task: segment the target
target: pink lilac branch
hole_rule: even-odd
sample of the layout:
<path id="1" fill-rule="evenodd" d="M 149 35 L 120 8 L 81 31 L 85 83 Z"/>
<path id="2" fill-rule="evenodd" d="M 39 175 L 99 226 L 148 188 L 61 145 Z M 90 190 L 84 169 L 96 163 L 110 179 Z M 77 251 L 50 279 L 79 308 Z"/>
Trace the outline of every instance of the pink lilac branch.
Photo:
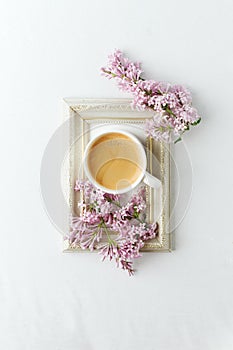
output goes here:
<path id="1" fill-rule="evenodd" d="M 158 233 L 158 223 L 149 224 L 145 222 L 145 212 L 146 208 L 145 195 L 145 187 L 140 187 L 137 192 L 133 195 L 127 203 L 121 204 L 123 196 L 107 194 L 100 190 L 95 188 L 89 181 L 77 181 L 75 185 L 75 192 L 83 192 L 84 201 L 78 205 L 82 208 L 82 215 L 78 216 L 71 216 L 70 232 L 67 238 L 70 244 L 74 247 L 78 246 L 85 250 L 98 250 L 104 259 L 115 260 L 118 267 L 128 271 L 129 275 L 133 275 L 133 260 L 141 256 L 140 250 L 144 245 L 147 240 L 155 238 Z M 114 231 L 115 235 L 111 235 Z"/>
<path id="2" fill-rule="evenodd" d="M 141 77 L 142 70 L 141 68 L 141 64 L 137 62 L 135 63 L 124 57 L 122 52 L 119 50 L 115 50 L 115 52 L 109 56 L 109 61 L 107 67 L 101 68 L 102 74 L 110 79 L 115 79 L 119 88 L 123 91 L 133 94 L 132 108 L 140 110 L 144 110 L 149 109 L 155 112 L 153 118 L 148 121 L 145 126 L 147 135 L 152 137 L 157 140 L 167 142 L 171 142 L 176 138 L 175 142 L 179 141 L 184 133 L 190 129 L 190 127 L 200 123 L 201 119 L 196 109 L 192 105 L 192 100 L 191 93 L 184 87 L 180 85 L 172 85 L 168 83 L 151 80 L 146 80 Z"/>

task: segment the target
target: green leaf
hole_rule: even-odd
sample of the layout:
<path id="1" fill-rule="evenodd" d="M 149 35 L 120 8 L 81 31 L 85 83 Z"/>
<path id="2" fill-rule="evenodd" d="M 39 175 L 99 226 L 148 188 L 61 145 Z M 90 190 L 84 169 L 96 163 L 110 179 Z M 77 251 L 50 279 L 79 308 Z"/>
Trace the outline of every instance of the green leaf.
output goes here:
<path id="1" fill-rule="evenodd" d="M 174 141 L 174 145 L 175 144 L 181 141 L 183 139 L 180 137 Z"/>
<path id="2" fill-rule="evenodd" d="M 201 122 L 201 118 L 198 119 L 198 120 L 190 124 L 193 126 L 196 126 L 197 125 Z"/>

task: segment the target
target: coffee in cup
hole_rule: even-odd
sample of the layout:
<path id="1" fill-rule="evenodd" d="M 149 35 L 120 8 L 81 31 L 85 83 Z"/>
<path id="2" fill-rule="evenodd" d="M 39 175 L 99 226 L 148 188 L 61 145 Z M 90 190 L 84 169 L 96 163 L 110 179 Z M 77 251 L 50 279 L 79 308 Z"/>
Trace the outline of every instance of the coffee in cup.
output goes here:
<path id="1" fill-rule="evenodd" d="M 145 175 L 146 171 L 146 164 L 147 162 L 144 148 L 138 139 L 133 135 L 125 131 L 118 131 L 116 132 L 106 132 L 91 140 L 87 146 L 84 156 L 84 167 L 86 174 L 89 179 L 95 186 L 108 193 L 124 193 L 134 188 L 141 182 Z"/>

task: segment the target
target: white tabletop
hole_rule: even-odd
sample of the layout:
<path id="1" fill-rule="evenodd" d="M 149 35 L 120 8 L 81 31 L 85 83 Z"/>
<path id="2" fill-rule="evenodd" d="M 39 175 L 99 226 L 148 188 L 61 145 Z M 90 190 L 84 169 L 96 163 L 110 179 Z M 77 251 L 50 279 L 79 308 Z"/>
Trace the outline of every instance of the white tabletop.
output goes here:
<path id="1" fill-rule="evenodd" d="M 0 3 L 1 72 L 0 79 L 1 103 L 1 189 L 0 320 L 0 348 L 7 350 L 127 350 L 131 349 L 162 350 L 231 350 L 233 345 L 233 297 L 232 162 L 233 137 L 232 86 L 232 17 L 233 3 L 229 0 L 184 1 L 160 0 L 77 1 L 65 0 L 49 1 L 9 0 Z M 195 105 L 203 117 L 202 124 L 183 137 L 192 161 L 193 173 L 193 195 L 188 212 L 176 231 L 176 250 L 171 253 L 148 253 L 136 263 L 137 273 L 132 279 L 109 263 L 101 263 L 98 254 L 62 254 L 61 236 L 49 221 L 41 202 L 39 176 L 41 159 L 47 143 L 62 120 L 62 97 L 99 98 L 129 96 L 118 90 L 114 83 L 100 76 L 99 68 L 106 63 L 108 54 L 115 48 L 123 49 L 133 60 L 142 60 L 146 77 L 184 84 L 192 90 Z M 179 157 L 179 146 L 177 145 L 177 160 Z"/>

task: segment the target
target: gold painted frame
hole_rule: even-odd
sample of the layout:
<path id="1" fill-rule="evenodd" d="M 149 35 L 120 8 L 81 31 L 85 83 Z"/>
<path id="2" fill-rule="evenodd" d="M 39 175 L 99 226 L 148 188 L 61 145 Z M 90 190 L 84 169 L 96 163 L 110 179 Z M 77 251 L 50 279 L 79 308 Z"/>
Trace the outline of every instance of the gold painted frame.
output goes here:
<path id="1" fill-rule="evenodd" d="M 64 113 L 65 119 L 68 119 L 70 123 L 69 128 L 69 140 L 70 147 L 67 164 L 67 177 L 68 181 L 64 187 L 66 187 L 68 201 L 71 213 L 77 210 L 77 203 L 78 199 L 74 193 L 74 184 L 78 174 L 77 173 L 81 163 L 85 147 L 90 138 L 90 134 L 96 127 L 104 125 L 121 125 L 121 127 L 136 127 L 141 130 L 146 119 L 151 118 L 153 113 L 149 111 L 145 111 L 141 112 L 132 110 L 130 104 L 132 100 L 126 99 L 64 99 Z M 158 220 L 159 226 L 159 233 L 158 237 L 146 243 L 142 251 L 171 251 L 172 246 L 171 237 L 169 230 L 170 204 L 170 151 L 168 146 L 160 142 L 155 141 L 150 138 L 145 138 L 144 146 L 146 147 L 148 158 L 148 171 L 161 179 L 162 185 L 162 190 L 159 199 L 161 202 L 161 213 Z M 153 192 L 154 190 L 148 187 L 147 190 L 147 199 L 149 210 L 147 218 L 149 221 L 153 221 L 153 213 L 155 201 Z M 78 247 L 72 247 L 66 239 L 64 242 L 64 252 L 74 252 L 83 251 Z M 154 169 L 153 162 L 155 156 L 159 163 L 159 170 Z"/>

